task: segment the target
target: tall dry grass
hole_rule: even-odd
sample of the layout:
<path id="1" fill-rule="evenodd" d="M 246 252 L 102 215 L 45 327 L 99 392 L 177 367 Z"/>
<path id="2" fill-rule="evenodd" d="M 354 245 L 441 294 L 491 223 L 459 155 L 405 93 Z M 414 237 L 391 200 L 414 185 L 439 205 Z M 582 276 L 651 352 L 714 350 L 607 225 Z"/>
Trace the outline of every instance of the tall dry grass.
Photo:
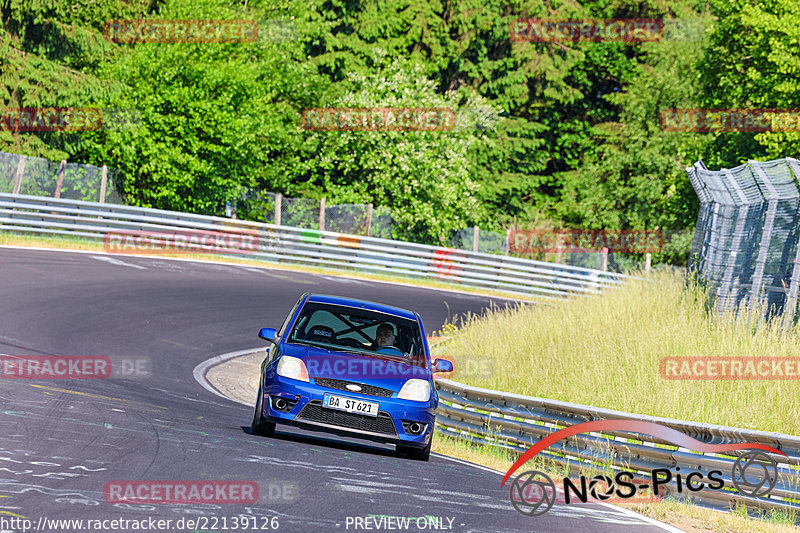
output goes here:
<path id="1" fill-rule="evenodd" d="M 487 388 L 637 413 L 800 435 L 800 380 L 676 381 L 661 379 L 659 362 L 665 356 L 800 356 L 800 331 L 781 331 L 779 321 L 755 326 L 757 320 L 706 313 L 702 291 L 686 289 L 683 276 L 675 272 L 659 272 L 642 281 L 633 281 L 597 296 L 579 296 L 545 305 L 528 306 L 493 312 L 483 317 L 471 317 L 461 324 L 458 333 L 439 349 L 456 360 L 456 372 L 451 379 Z M 489 356 L 491 371 L 460 375 L 457 369 L 482 356 Z"/>

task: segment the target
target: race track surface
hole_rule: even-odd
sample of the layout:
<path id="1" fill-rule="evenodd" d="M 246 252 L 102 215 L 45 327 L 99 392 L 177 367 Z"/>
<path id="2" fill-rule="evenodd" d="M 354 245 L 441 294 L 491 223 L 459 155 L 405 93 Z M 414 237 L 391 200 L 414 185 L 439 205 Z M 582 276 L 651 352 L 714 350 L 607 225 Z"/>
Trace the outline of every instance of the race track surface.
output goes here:
<path id="1" fill-rule="evenodd" d="M 417 517 L 439 517 L 438 530 L 460 532 L 665 531 L 633 514 L 605 505 L 557 505 L 544 516 L 529 518 L 514 511 L 497 473 L 434 455 L 428 464 L 396 456 L 393 447 L 282 428 L 272 440 L 249 434 L 252 409 L 209 393 L 192 378 L 193 367 L 212 356 L 258 345 L 257 333 L 262 326 L 278 327 L 300 293 L 308 291 L 361 298 L 418 310 L 429 334 L 453 316 L 481 312 L 490 305 L 508 305 L 508 301 L 451 292 L 277 270 L 151 258 L 0 248 L 0 355 L 103 355 L 115 358 L 150 358 L 152 375 L 135 379 L 57 380 L 0 379 L 0 531 L 23 531 L 23 517 L 41 531 L 133 531 L 122 527 L 88 528 L 85 520 L 140 519 L 172 520 L 166 531 L 235 531 L 232 518 L 243 515 L 257 518 L 257 531 L 273 530 L 269 518 L 278 517 L 278 531 L 398 531 L 384 520 L 382 529 L 374 529 L 380 516 L 412 517 L 408 531 L 437 530 Z M 107 482 L 129 480 L 248 480 L 259 484 L 259 501 L 251 504 L 145 504 L 107 503 L 103 492 Z M 83 527 L 59 528 L 52 520 L 83 519 Z M 192 527 L 177 527 L 178 519 L 208 519 Z M 356 529 L 356 518 L 374 517 Z"/>

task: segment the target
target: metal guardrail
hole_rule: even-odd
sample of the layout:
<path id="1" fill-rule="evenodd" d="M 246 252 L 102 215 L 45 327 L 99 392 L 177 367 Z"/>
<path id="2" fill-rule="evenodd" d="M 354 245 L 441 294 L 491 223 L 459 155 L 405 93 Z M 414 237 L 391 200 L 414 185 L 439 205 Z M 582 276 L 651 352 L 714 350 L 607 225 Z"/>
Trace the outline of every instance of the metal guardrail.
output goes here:
<path id="1" fill-rule="evenodd" d="M 469 386 L 445 379 L 436 379 L 440 400 L 436 422 L 439 430 L 451 437 L 523 453 L 540 440 L 564 427 L 595 420 L 630 420 L 652 422 L 675 429 L 704 443 L 712 444 L 735 443 L 759 443 L 771 446 L 785 453 L 786 457 L 772 453 L 766 454 L 777 463 L 777 483 L 767 497 L 753 497 L 740 494 L 733 487 L 731 476 L 735 458 L 741 452 L 730 452 L 731 455 L 705 454 L 680 448 L 655 437 L 635 433 L 604 431 L 599 435 L 593 433 L 574 436 L 554 444 L 538 455 L 574 472 L 593 469 L 602 470 L 610 466 L 651 475 L 652 469 L 680 467 L 682 472 L 700 471 L 706 476 L 710 470 L 722 470 L 725 487 L 719 490 L 706 488 L 690 494 L 692 500 L 707 506 L 726 508 L 736 504 L 763 510 L 778 510 L 796 513 L 800 512 L 800 437 L 634 414 L 552 400 L 524 396 Z M 676 480 L 666 485 L 669 495 L 684 499 L 688 491 L 678 492 Z"/>
<path id="2" fill-rule="evenodd" d="M 202 215 L 181 213 L 155 209 L 33 196 L 0 193 L 0 231 L 9 231 L 103 239 L 110 233 L 203 231 L 253 234 L 258 240 L 257 249 L 241 249 L 241 254 L 253 259 L 282 263 L 290 263 L 427 278 L 468 286 L 494 289 L 516 294 L 546 298 L 556 298 L 578 293 L 598 293 L 602 287 L 616 286 L 626 279 L 625 275 L 578 267 L 484 253 L 465 251 L 400 241 L 336 233 Z M 197 253 L 210 253 L 198 247 Z"/>

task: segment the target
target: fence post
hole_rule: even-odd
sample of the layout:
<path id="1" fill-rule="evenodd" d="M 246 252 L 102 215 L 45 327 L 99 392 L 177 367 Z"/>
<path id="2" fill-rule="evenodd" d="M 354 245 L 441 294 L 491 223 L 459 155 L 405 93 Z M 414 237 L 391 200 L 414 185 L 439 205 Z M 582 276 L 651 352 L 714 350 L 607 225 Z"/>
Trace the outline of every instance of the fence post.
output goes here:
<path id="1" fill-rule="evenodd" d="M 100 194 L 99 203 L 105 203 L 105 199 L 107 187 L 108 169 L 106 165 L 103 165 L 101 175 Z"/>
<path id="2" fill-rule="evenodd" d="M 608 257 L 609 249 L 606 247 L 604 247 L 601 252 L 602 262 L 602 266 L 601 270 L 605 272 L 606 271 L 608 270 Z"/>
<path id="3" fill-rule="evenodd" d="M 281 225 L 282 205 L 282 200 L 283 198 L 282 193 L 276 193 L 275 198 L 274 221 L 274 225 Z"/>
<path id="4" fill-rule="evenodd" d="M 479 250 L 479 228 L 476 224 L 473 229 L 473 252 L 478 252 Z"/>
<path id="5" fill-rule="evenodd" d="M 647 252 L 645 256 L 645 273 L 649 273 L 651 269 L 651 265 L 652 255 L 650 252 Z"/>
<path id="6" fill-rule="evenodd" d="M 371 236 L 371 228 L 373 213 L 373 205 L 374 204 L 371 203 L 367 204 L 367 210 L 366 231 L 366 235 L 367 237 Z"/>
<path id="7" fill-rule="evenodd" d="M 510 253 L 511 232 L 511 229 L 509 228 L 508 227 L 506 231 L 505 248 L 505 254 L 507 257 Z"/>
<path id="8" fill-rule="evenodd" d="M 62 159 L 60 163 L 58 172 L 58 176 L 54 198 L 60 198 L 65 173 L 66 161 L 65 159 Z"/>
<path id="9" fill-rule="evenodd" d="M 17 167 L 14 184 L 13 190 L 13 194 L 17 195 L 20 193 L 21 183 L 26 162 L 27 156 L 20 156 L 20 160 Z"/>
<path id="10" fill-rule="evenodd" d="M 324 196 L 320 201 L 319 222 L 319 227 L 320 231 L 324 231 L 325 229 L 325 202 L 326 200 Z"/>

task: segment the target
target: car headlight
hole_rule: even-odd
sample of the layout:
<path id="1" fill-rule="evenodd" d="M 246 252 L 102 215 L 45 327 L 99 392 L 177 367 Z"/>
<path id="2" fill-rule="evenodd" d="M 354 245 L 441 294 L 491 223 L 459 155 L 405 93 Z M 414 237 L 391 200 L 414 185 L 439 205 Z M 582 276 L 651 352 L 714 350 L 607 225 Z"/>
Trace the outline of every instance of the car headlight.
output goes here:
<path id="1" fill-rule="evenodd" d="M 409 379 L 402 387 L 398 395 L 398 399 L 411 400 L 413 401 L 426 402 L 430 400 L 430 386 L 428 381 L 420 379 Z"/>
<path id="2" fill-rule="evenodd" d="M 305 382 L 309 382 L 309 377 L 306 365 L 301 359 L 285 355 L 281 357 L 277 366 L 276 373 L 280 376 Z"/>

